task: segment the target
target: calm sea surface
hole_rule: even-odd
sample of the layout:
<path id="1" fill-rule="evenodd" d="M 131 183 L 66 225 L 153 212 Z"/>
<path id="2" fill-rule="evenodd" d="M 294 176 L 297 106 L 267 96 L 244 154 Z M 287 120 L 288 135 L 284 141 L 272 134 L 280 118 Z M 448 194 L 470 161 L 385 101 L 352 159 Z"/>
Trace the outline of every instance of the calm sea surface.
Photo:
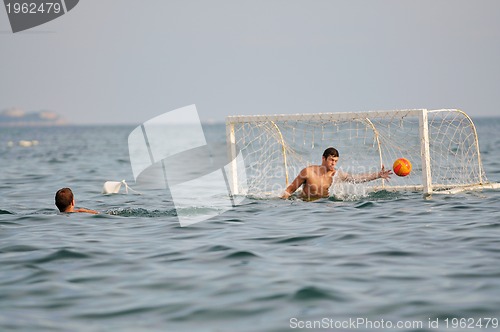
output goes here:
<path id="1" fill-rule="evenodd" d="M 311 203 L 292 200 L 246 198 L 240 206 L 208 221 L 180 228 L 170 197 L 160 190 L 137 194 L 101 195 L 102 184 L 107 180 L 125 180 L 135 188 L 126 140 L 133 127 L 0 128 L 0 331 L 290 331 L 299 329 L 339 331 L 351 330 L 444 331 L 500 330 L 500 326 L 494 327 L 500 316 L 500 191 L 491 190 L 450 195 L 436 195 L 425 201 L 420 193 L 378 193 L 350 201 L 324 200 Z M 500 119 L 475 119 L 485 171 L 489 181 L 500 182 Z M 54 207 L 54 192 L 65 185 L 74 189 L 77 206 L 100 210 L 100 215 L 77 214 L 59 215 Z M 222 148 L 225 143 L 224 125 L 206 127 Z M 40 144 L 30 147 L 18 147 L 18 140 L 37 140 Z"/>

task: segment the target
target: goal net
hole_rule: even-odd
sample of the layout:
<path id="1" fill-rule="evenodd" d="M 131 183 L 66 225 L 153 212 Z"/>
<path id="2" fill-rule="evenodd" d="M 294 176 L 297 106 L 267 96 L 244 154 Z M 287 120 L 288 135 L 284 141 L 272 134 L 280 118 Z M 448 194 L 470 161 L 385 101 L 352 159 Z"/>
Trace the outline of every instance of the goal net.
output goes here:
<path id="1" fill-rule="evenodd" d="M 403 157 L 412 162 L 412 172 L 406 177 L 392 176 L 390 180 L 380 179 L 362 184 L 368 190 L 384 190 L 397 191 L 401 190 L 422 191 L 427 194 L 434 192 L 447 192 L 485 186 L 488 182 L 482 166 L 477 135 L 473 122 L 463 111 L 453 109 L 433 110 L 406 110 L 348 113 L 329 113 L 286 115 L 230 116 L 226 119 L 226 126 L 229 157 L 233 160 L 240 152 L 243 157 L 244 165 L 233 163 L 228 178 L 234 193 L 262 196 L 268 195 L 275 196 L 280 195 L 305 166 L 321 164 L 323 151 L 329 147 L 334 147 L 339 151 L 340 157 L 336 168 L 348 173 L 356 174 L 380 171 L 382 164 L 389 170 L 396 159 Z"/>

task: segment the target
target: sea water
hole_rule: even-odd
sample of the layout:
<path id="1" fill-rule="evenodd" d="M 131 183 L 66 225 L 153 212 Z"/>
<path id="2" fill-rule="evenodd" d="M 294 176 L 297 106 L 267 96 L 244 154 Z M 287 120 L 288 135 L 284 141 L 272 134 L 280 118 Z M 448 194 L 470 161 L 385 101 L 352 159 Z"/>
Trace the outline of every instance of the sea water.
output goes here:
<path id="1" fill-rule="evenodd" d="M 138 194 L 132 192 L 109 195 L 100 194 L 106 180 L 124 180 L 134 189 L 127 139 L 134 126 L 81 126 L 49 128 L 1 128 L 0 134 L 0 331 L 237 331 L 344 330 L 444 331 L 499 330 L 500 304 L 500 191 L 488 190 L 450 195 L 437 195 L 425 200 L 421 193 L 408 192 L 363 194 L 349 199 L 326 199 L 312 202 L 251 197 L 245 198 L 240 205 L 206 221 L 180 228 L 172 198 L 164 190 L 156 189 Z M 486 176 L 491 181 L 500 183 L 500 119 L 475 119 Z M 99 210 L 100 215 L 80 214 L 63 215 L 56 212 L 53 198 L 57 189 L 67 186 L 73 188 L 77 206 Z M 224 124 L 203 127 L 223 148 L 225 143 Z M 31 146 L 19 146 L 19 140 L 38 141 Z M 204 213 L 193 205 L 193 213 Z"/>

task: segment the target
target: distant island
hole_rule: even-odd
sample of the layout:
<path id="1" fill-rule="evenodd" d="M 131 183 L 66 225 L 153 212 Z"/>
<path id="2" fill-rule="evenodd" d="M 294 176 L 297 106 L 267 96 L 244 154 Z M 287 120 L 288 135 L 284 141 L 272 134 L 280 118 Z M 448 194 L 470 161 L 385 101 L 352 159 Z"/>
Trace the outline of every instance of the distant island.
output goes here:
<path id="1" fill-rule="evenodd" d="M 66 120 L 56 113 L 49 111 L 27 112 L 19 108 L 12 108 L 0 112 L 0 127 L 10 127 L 33 126 L 58 126 L 67 124 Z"/>

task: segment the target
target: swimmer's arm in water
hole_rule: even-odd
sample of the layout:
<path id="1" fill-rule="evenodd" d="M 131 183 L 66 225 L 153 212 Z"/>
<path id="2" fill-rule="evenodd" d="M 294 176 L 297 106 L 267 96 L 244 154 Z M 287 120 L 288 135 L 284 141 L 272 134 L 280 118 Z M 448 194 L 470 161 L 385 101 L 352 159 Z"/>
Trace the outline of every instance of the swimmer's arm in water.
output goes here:
<path id="1" fill-rule="evenodd" d="M 294 180 L 286 189 L 284 193 L 280 196 L 280 198 L 285 199 L 289 198 L 300 186 L 306 182 L 307 178 L 307 168 L 304 168 Z"/>
<path id="2" fill-rule="evenodd" d="M 94 210 L 84 208 L 80 208 L 75 210 L 74 211 L 74 212 L 81 213 L 83 213 L 98 214 L 100 213 Z"/>

